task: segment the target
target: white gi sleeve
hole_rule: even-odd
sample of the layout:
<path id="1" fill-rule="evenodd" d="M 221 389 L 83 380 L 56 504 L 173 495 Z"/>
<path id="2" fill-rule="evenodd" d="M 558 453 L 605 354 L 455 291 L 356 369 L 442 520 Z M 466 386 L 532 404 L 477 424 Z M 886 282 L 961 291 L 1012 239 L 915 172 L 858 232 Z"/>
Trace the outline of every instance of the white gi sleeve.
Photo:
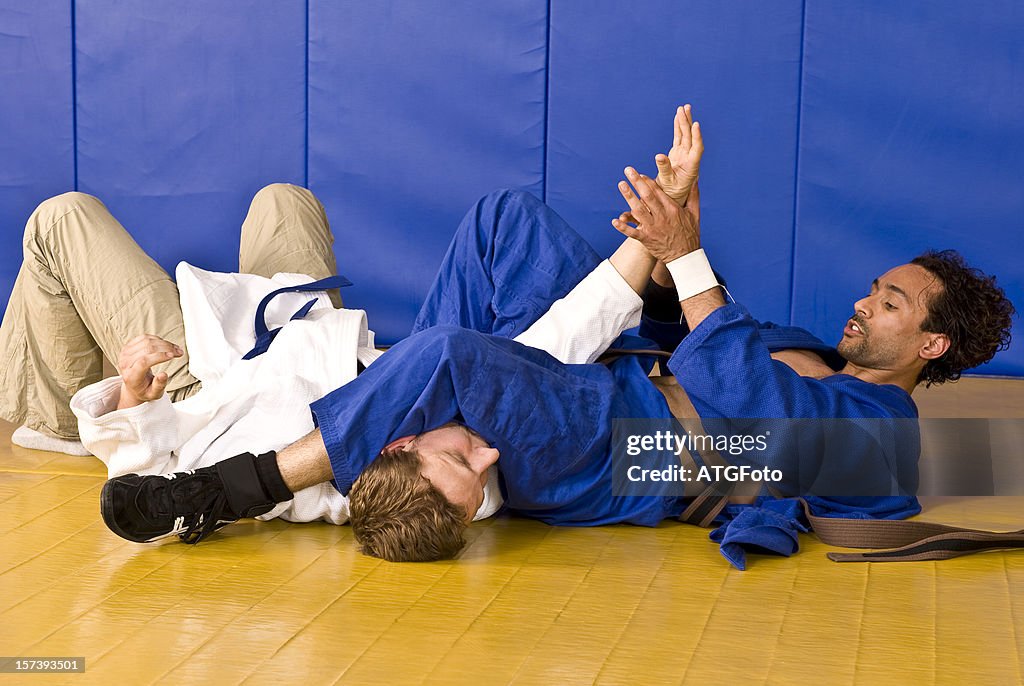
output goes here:
<path id="1" fill-rule="evenodd" d="M 564 297 L 555 302 L 545 314 L 527 330 L 515 338 L 517 342 L 546 351 L 564 364 L 592 363 L 625 330 L 639 325 L 643 301 L 641 297 L 629 286 L 608 260 L 604 260 L 571 291 Z"/>
<path id="2" fill-rule="evenodd" d="M 110 477 L 131 473 L 159 474 L 172 470 L 173 452 L 178 444 L 178 420 L 170 399 L 166 394 L 158 400 L 147 402 L 132 408 L 117 410 L 121 381 L 120 377 L 111 377 L 82 389 L 71 399 L 71 409 L 78 418 L 80 437 L 85 447 L 107 465 Z"/>

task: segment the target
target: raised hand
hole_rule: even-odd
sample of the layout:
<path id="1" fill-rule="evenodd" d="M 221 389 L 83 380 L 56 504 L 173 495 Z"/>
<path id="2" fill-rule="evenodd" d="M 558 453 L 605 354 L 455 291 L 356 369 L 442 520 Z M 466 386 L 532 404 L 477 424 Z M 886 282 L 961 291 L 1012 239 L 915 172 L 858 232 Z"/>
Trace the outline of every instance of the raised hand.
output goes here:
<path id="1" fill-rule="evenodd" d="M 699 209 L 699 192 L 689 193 L 685 206 L 679 206 L 654 180 L 638 173 L 633 167 L 627 167 L 624 172 L 629 182 L 619 181 L 618 189 L 631 208 L 629 213 L 612 220 L 612 226 L 621 233 L 642 243 L 651 255 L 661 262 L 666 263 L 700 248 Z M 635 222 L 637 226 L 630 226 L 627 217 Z"/>
<path id="2" fill-rule="evenodd" d="M 678 108 L 674 120 L 673 146 L 667 155 L 661 154 L 656 156 L 655 161 L 658 170 L 657 183 L 679 206 L 684 205 L 693 186 L 697 181 L 700 162 L 704 149 L 703 139 L 699 123 L 693 121 L 691 107 L 688 103 Z"/>
<path id="3" fill-rule="evenodd" d="M 154 335 L 140 335 L 125 344 L 119 356 L 118 367 L 122 380 L 121 395 L 118 405 L 118 409 L 133 407 L 149 401 L 158 399 L 163 395 L 169 376 L 164 372 L 153 375 L 152 367 L 183 355 L 184 351 L 176 345 Z"/>

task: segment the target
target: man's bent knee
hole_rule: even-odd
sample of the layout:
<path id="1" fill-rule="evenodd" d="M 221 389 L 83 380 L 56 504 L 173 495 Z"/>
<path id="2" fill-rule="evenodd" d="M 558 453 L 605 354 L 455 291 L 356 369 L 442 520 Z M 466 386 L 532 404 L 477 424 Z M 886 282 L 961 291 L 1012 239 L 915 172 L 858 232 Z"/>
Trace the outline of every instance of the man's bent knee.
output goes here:
<path id="1" fill-rule="evenodd" d="M 252 204 L 257 205 L 265 203 L 271 204 L 275 204 L 286 198 L 293 197 L 300 198 L 305 201 L 315 200 L 314 194 L 309 190 L 303 187 L 286 183 L 274 183 L 263 187 L 254 195 Z"/>
<path id="2" fill-rule="evenodd" d="M 102 204 L 96 197 L 86 193 L 75 191 L 71 191 L 47 199 L 41 202 L 33 212 L 33 216 L 37 216 L 45 221 L 50 220 L 54 221 L 69 212 L 84 206 Z"/>
<path id="3" fill-rule="evenodd" d="M 497 204 L 499 207 L 511 202 L 528 207 L 534 207 L 543 205 L 543 202 L 535 195 L 527 191 L 522 190 L 505 188 L 493 191 L 482 197 L 481 202 Z"/>
<path id="4" fill-rule="evenodd" d="M 27 222 L 25 232 L 26 238 L 40 229 L 48 229 L 58 223 L 61 218 L 74 211 L 86 208 L 107 210 L 101 201 L 94 196 L 76 191 L 72 191 L 46 199 L 38 205 Z"/>

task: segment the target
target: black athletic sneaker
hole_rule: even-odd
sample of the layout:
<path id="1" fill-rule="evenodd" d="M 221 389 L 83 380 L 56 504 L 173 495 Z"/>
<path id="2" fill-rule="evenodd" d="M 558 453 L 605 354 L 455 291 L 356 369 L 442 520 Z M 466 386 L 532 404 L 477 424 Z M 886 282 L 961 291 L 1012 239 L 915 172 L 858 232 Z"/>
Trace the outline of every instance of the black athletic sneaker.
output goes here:
<path id="1" fill-rule="evenodd" d="M 275 506 L 260 484 L 254 465 L 254 456 L 246 453 L 205 468 L 172 474 L 144 476 L 130 474 L 110 479 L 104 484 L 101 494 L 101 514 L 108 528 L 121 537 L 134 542 L 148 542 L 175 535 L 188 544 L 196 544 L 219 529 L 244 517 L 254 517 L 269 511 Z"/>

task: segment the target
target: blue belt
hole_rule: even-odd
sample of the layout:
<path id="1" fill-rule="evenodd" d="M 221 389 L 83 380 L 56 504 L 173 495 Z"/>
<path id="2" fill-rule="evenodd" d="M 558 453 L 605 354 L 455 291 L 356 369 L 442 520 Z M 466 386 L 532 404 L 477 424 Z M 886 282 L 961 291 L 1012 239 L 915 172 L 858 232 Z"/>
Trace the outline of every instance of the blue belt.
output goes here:
<path id="1" fill-rule="evenodd" d="M 263 298 L 257 307 L 254 326 L 256 337 L 255 347 L 241 358 L 247 360 L 258 356 L 267 351 L 271 343 L 280 331 L 282 326 L 269 331 L 265 319 L 265 311 L 270 301 L 277 296 L 284 293 L 319 291 L 349 286 L 353 283 L 344 276 L 337 275 L 302 285 L 286 287 L 273 291 Z M 310 300 L 290 317 L 290 321 L 304 318 L 316 302 L 315 298 Z"/>

